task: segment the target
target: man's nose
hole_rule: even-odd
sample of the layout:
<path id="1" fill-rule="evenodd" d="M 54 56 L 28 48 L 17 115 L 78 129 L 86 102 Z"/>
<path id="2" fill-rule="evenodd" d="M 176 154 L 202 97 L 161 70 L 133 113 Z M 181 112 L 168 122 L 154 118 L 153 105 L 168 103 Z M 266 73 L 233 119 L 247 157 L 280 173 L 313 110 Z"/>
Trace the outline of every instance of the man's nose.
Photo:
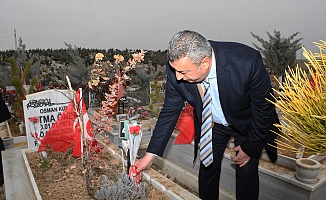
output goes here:
<path id="1" fill-rule="evenodd" d="M 179 80 L 183 79 L 184 77 L 184 75 L 178 72 L 176 72 L 176 79 Z"/>

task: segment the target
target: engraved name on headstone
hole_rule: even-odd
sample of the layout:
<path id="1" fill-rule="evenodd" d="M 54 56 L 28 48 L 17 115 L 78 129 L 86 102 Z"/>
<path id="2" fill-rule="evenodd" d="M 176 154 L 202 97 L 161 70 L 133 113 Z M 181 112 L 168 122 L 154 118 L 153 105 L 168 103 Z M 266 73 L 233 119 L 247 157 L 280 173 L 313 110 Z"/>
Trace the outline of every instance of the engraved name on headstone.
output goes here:
<path id="1" fill-rule="evenodd" d="M 43 139 L 47 132 L 52 126 L 61 114 L 65 109 L 71 100 L 72 94 L 67 90 L 49 90 L 27 95 L 26 96 L 26 100 L 23 101 L 24 114 L 26 133 L 28 144 L 28 148 L 38 147 L 39 141 L 35 138 Z M 33 123 L 33 121 L 36 122 L 38 123 Z"/>

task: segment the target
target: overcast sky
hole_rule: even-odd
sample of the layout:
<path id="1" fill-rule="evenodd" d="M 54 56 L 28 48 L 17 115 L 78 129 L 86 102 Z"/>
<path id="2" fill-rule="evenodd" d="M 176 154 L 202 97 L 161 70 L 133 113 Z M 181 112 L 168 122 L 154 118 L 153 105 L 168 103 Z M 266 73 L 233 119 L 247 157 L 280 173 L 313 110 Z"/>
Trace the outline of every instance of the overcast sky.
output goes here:
<path id="1" fill-rule="evenodd" d="M 186 29 L 194 30 L 202 34 L 208 39 L 224 41 L 238 41 L 253 47 L 252 43 L 261 44 L 252 37 L 250 32 L 257 34 L 263 38 L 268 39 L 266 31 L 271 33 L 275 30 L 280 31 L 282 36 L 287 37 L 296 32 L 300 32 L 297 38 L 303 38 L 302 43 L 307 49 L 313 51 L 317 49 L 313 43 L 322 40 L 326 40 L 326 16 L 325 12 L 326 0 L 193 0 L 68 0 L 0 0 L 0 50 L 15 49 L 14 29 L 16 29 L 17 41 L 20 36 L 28 49 L 65 48 L 64 41 L 78 47 L 107 49 L 111 48 L 118 49 L 132 49 L 165 50 L 170 39 L 176 32 Z"/>

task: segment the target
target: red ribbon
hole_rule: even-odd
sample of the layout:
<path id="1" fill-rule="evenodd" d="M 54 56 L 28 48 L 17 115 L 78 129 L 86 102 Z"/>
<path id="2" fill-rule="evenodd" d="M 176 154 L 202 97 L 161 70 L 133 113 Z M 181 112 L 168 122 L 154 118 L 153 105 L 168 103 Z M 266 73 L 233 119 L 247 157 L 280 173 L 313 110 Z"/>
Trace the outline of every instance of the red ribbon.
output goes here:
<path id="1" fill-rule="evenodd" d="M 131 165 L 129 169 L 129 173 L 128 177 L 134 179 L 136 183 L 137 186 L 138 184 L 139 183 L 141 179 L 141 174 L 139 177 L 138 175 L 142 172 L 138 172 L 136 169 L 138 168 L 134 165 Z"/>

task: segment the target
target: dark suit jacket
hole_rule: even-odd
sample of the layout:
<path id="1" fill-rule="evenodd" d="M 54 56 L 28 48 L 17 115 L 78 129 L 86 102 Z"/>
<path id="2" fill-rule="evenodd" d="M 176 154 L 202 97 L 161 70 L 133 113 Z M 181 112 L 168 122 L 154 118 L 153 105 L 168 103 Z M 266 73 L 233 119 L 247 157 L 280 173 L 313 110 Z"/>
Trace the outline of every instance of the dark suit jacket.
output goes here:
<path id="1" fill-rule="evenodd" d="M 1 112 L 0 117 L 0 123 L 1 123 L 11 118 L 11 115 L 6 104 L 5 103 L 1 95 L 0 96 L 0 114 Z"/>
<path id="2" fill-rule="evenodd" d="M 11 117 L 11 115 L 6 104 L 5 103 L 0 93 L 0 114 L 1 112 L 0 117 L 0 123 L 5 122 L 5 121 L 10 119 Z M 6 150 L 5 149 L 1 136 L 0 138 L 0 151 Z M 0 174 L 0 183 L 2 178 Z M 0 170 L 2 170 L 1 168 L 0 166 Z M 1 159 L 1 155 L 0 157 Z"/>
<path id="3" fill-rule="evenodd" d="M 273 104 L 266 101 L 266 98 L 273 99 L 271 96 L 272 90 L 269 76 L 263 63 L 262 58 L 259 52 L 248 46 L 242 44 L 230 42 L 218 42 L 210 41 L 216 57 L 217 79 L 220 99 L 223 112 L 228 123 L 232 125 L 237 131 L 247 137 L 247 141 L 241 145 L 242 150 L 248 155 L 253 158 L 259 158 L 264 146 L 273 161 L 277 159 L 276 149 L 266 145 L 267 142 L 274 144 L 275 133 L 270 132 L 274 123 L 279 123 Z M 149 145 L 147 151 L 157 155 L 162 156 L 167 143 L 175 127 L 176 123 L 185 101 L 189 102 L 194 107 L 195 137 L 195 159 L 197 154 L 201 125 L 202 101 L 196 83 L 189 83 L 185 81 L 178 81 L 175 75 L 175 71 L 168 63 L 166 67 L 167 75 L 165 101 L 158 120 Z"/>

